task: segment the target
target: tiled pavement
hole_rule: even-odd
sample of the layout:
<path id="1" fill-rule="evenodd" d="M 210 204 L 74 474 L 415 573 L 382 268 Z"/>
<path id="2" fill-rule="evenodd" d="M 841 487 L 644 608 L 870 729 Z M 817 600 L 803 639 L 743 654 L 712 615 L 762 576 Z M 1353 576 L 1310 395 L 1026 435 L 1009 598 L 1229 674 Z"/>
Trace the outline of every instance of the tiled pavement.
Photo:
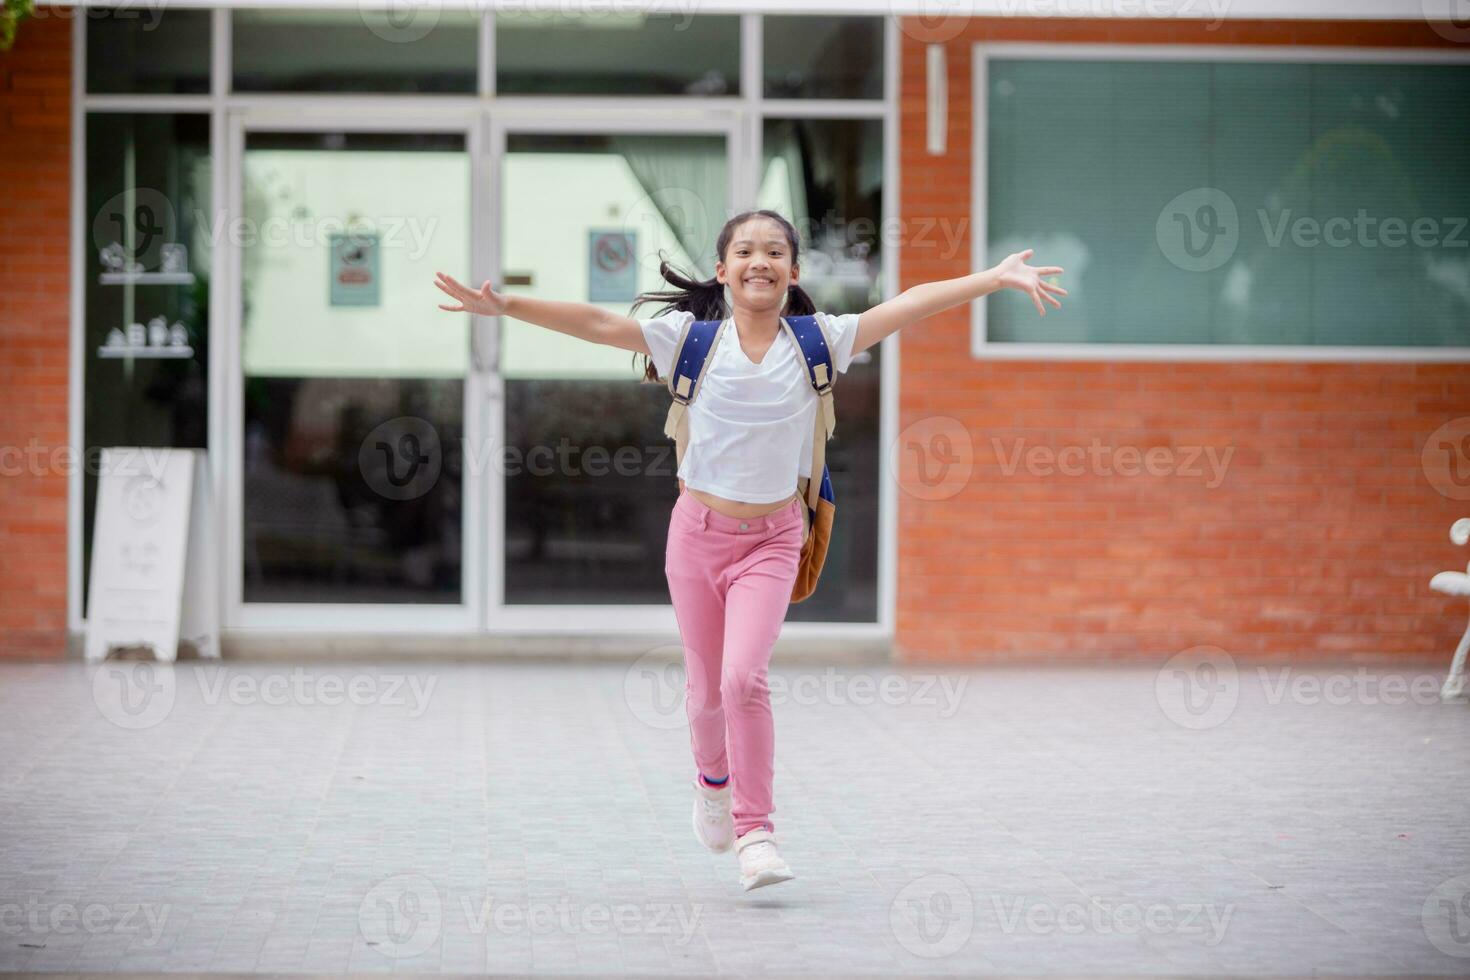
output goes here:
<path id="1" fill-rule="evenodd" d="M 172 669 L 135 662 L 0 665 L 0 970 L 667 974 L 1470 974 L 1470 705 L 1437 703 L 1438 674 L 1402 672 L 1403 688 L 1371 668 L 1176 673 L 1138 667 L 932 670 L 781 665 L 771 671 L 778 741 L 775 826 L 797 880 L 748 893 L 739 889 L 734 855 L 703 852 L 690 831 L 691 765 L 677 664 L 401 662 L 180 664 Z"/>

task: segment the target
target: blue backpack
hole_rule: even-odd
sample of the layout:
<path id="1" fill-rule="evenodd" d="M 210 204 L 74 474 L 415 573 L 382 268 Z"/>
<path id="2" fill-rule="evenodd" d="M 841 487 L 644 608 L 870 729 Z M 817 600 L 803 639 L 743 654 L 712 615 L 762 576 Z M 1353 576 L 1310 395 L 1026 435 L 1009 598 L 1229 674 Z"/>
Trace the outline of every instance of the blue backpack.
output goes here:
<path id="1" fill-rule="evenodd" d="M 824 565 L 835 519 L 835 496 L 825 458 L 825 445 L 836 427 L 832 387 L 834 373 L 828 338 L 816 316 L 781 317 L 782 325 L 804 356 L 810 383 L 819 400 L 814 429 L 811 475 L 821 474 L 819 480 L 798 477 L 798 488 L 805 502 L 803 545 L 791 602 L 800 602 L 813 593 Z M 687 442 L 687 407 L 697 397 L 711 352 L 715 350 L 724 329 L 732 320 L 692 320 L 678 340 L 667 386 L 673 399 L 664 426 L 665 435 L 675 440 L 677 464 L 682 462 Z"/>

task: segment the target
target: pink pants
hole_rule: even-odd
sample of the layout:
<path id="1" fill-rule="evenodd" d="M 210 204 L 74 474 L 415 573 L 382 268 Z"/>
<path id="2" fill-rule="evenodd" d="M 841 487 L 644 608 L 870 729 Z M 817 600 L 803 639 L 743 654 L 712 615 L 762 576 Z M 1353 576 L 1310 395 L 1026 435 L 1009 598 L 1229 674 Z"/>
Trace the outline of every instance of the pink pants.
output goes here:
<path id="1" fill-rule="evenodd" d="M 732 789 L 732 815 L 737 836 L 763 825 L 772 831 L 774 730 L 767 680 L 768 661 L 789 607 L 803 539 L 802 501 L 797 500 L 770 514 L 742 520 L 716 512 L 687 492 L 681 492 L 671 513 L 664 568 L 684 650 L 686 671 L 686 707 L 697 771 L 716 781 L 728 776 Z"/>

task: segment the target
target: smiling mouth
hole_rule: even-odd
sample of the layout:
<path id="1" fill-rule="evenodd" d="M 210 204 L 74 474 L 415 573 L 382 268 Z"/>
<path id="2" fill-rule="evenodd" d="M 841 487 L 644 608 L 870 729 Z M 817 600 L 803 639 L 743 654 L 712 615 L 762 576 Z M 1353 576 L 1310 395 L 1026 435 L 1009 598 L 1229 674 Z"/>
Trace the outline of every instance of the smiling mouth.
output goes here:
<path id="1" fill-rule="evenodd" d="M 748 286 L 774 286 L 774 280 L 757 277 L 755 278 L 750 278 L 745 281 Z"/>

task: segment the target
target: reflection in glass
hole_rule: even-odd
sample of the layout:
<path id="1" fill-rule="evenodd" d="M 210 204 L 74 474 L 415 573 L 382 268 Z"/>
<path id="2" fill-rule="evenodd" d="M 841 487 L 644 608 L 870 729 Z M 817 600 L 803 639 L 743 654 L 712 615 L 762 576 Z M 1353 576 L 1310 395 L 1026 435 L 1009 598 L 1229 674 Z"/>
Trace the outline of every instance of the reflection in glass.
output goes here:
<path id="1" fill-rule="evenodd" d="M 86 44 L 86 91 L 101 94 L 198 94 L 209 93 L 211 37 L 209 10 L 167 10 L 165 5 L 124 5 L 112 10 L 87 9 L 85 22 Z"/>
<path id="2" fill-rule="evenodd" d="M 738 16 L 692 15 L 682 12 L 627 13 L 613 9 L 590 9 L 584 13 L 535 10 L 496 13 L 496 94 L 565 95 L 661 95 L 736 96 L 739 92 L 740 40 Z"/>
<path id="3" fill-rule="evenodd" d="M 232 11 L 233 88 L 237 91 L 358 92 L 369 93 L 474 93 L 477 88 L 479 16 L 475 11 L 442 9 L 437 5 L 408 5 L 401 10 L 364 4 L 355 10 L 265 9 L 242 8 Z"/>
<path id="4" fill-rule="evenodd" d="M 802 238 L 800 283 L 821 311 L 832 313 L 860 313 L 882 301 L 882 124 L 880 120 L 766 120 L 759 204 L 788 216 Z M 791 607 L 788 620 L 873 622 L 877 617 L 879 445 L 881 346 L 858 353 L 851 368 L 835 383 L 838 422 L 826 452 L 837 501 L 836 526 L 819 588 L 808 600 Z"/>
<path id="5" fill-rule="evenodd" d="M 763 41 L 764 93 L 767 98 L 883 99 L 883 59 L 884 18 L 875 16 L 831 16 L 769 15 L 763 18 Z"/>
<path id="6" fill-rule="evenodd" d="M 537 326 L 503 317 L 501 366 L 505 380 L 505 599 L 507 603 L 668 603 L 662 561 L 670 509 L 678 492 L 671 444 L 661 431 L 669 395 L 663 386 L 639 383 L 642 361 L 631 352 L 587 342 Z M 505 159 L 502 226 L 506 291 L 552 299 L 596 303 L 626 316 L 637 292 L 667 288 L 657 271 L 661 252 L 680 268 L 713 274 L 713 244 L 725 217 L 728 180 L 726 144 L 720 135 L 511 135 Z M 634 315 L 651 318 L 656 310 L 646 305 Z"/>
<path id="7" fill-rule="evenodd" d="M 992 59 L 989 65 L 987 204 L 988 265 L 1023 247 L 1067 270 L 1068 303 L 1040 320 L 1027 296 L 992 296 L 987 307 L 988 342 L 1461 346 L 1470 343 L 1470 300 L 1463 247 L 1449 243 L 1451 224 L 1442 218 L 1470 210 L 1470 142 L 1450 119 L 1461 118 L 1470 92 L 1470 68 L 1461 65 Z"/>
<path id="8" fill-rule="evenodd" d="M 86 606 L 100 449 L 109 446 L 207 448 L 210 264 L 211 260 L 209 118 L 203 114 L 131 113 L 88 113 L 86 120 L 86 206 L 82 255 L 85 324 L 83 341 L 85 466 L 83 481 L 83 610 Z M 181 326 L 192 354 L 185 358 L 103 358 L 97 353 L 115 330 L 125 333 L 133 323 L 145 330 L 150 321 Z M 184 248 L 182 275 L 159 277 L 165 254 L 178 254 L 177 245 Z M 103 277 L 111 263 L 138 265 L 144 274 Z"/>
<path id="9" fill-rule="evenodd" d="M 435 270 L 469 267 L 469 164 L 461 134 L 248 133 L 244 161 L 242 369 L 244 373 L 244 598 L 246 602 L 461 603 L 463 379 L 468 366 L 468 319 L 437 311 L 432 284 Z"/>
<path id="10" fill-rule="evenodd" d="M 246 602 L 457 603 L 461 602 L 462 428 L 463 381 L 449 378 L 251 376 L 245 382 L 243 538 L 244 598 Z"/>

